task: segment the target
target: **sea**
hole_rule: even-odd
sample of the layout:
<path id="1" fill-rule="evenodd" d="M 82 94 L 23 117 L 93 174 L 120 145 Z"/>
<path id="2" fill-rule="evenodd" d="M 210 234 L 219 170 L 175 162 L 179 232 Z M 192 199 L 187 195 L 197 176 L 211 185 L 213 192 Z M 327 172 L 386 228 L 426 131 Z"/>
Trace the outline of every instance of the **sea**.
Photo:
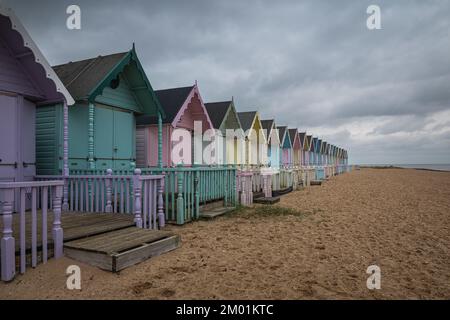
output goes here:
<path id="1" fill-rule="evenodd" d="M 408 168 L 420 169 L 435 170 L 446 171 L 450 171 L 450 164 L 376 164 L 372 165 L 368 165 L 368 166 L 381 167 L 391 166 L 395 167 Z"/>

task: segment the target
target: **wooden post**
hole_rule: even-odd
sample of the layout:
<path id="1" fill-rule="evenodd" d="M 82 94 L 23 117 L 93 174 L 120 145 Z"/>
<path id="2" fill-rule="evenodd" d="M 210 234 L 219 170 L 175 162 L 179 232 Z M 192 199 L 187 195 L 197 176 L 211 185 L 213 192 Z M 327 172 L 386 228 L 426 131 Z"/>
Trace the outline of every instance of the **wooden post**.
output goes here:
<path id="1" fill-rule="evenodd" d="M 184 172 L 182 172 L 181 167 L 177 173 L 177 182 L 178 188 L 177 193 L 178 191 L 177 204 L 177 215 L 176 220 L 177 218 L 177 224 L 181 225 L 184 224 L 184 209 L 183 188 L 183 176 Z"/>
<path id="2" fill-rule="evenodd" d="M 63 186 L 57 186 L 54 188 L 53 203 L 53 209 L 54 217 L 52 233 L 54 245 L 54 257 L 59 258 L 63 256 L 63 230 L 61 226 L 61 202 L 63 190 Z"/>
<path id="3" fill-rule="evenodd" d="M 165 217 L 163 207 L 163 199 L 164 181 L 164 177 L 160 179 L 159 178 L 157 193 L 158 191 L 158 205 L 157 203 L 158 211 L 158 217 L 159 227 L 162 228 L 165 226 Z"/>
<path id="4" fill-rule="evenodd" d="M 134 204 L 135 202 L 134 211 L 134 221 L 139 229 L 143 227 L 142 222 L 141 201 L 142 201 L 141 197 L 142 185 L 140 178 L 141 174 L 141 170 L 140 169 L 136 169 L 135 168 L 133 177 L 134 199 Z"/>
<path id="5" fill-rule="evenodd" d="M 199 179 L 200 173 L 198 169 L 195 171 L 194 186 L 194 194 L 195 200 L 194 198 L 195 203 L 194 214 L 195 219 L 198 219 L 199 217 L 199 205 L 200 199 L 199 186 Z"/>
<path id="6" fill-rule="evenodd" d="M 0 190 L 0 203 L 2 206 L 2 211 L 1 209 L 3 224 L 2 237 L 0 241 L 1 247 L 1 281 L 10 281 L 14 278 L 15 274 L 15 240 L 13 236 L 12 224 L 13 220 L 12 214 L 14 201 L 14 189 L 6 189 Z"/>
<path id="7" fill-rule="evenodd" d="M 63 202 L 62 211 L 69 211 L 68 197 L 69 199 L 68 181 L 69 171 L 68 156 L 69 150 L 68 139 L 69 141 L 68 133 L 68 129 L 69 124 L 68 117 L 68 109 L 67 102 L 64 98 L 63 107 L 63 169 L 64 183 L 63 198 Z"/>
<path id="8" fill-rule="evenodd" d="M 95 108 L 94 104 L 90 102 L 89 104 L 88 111 L 88 163 L 89 169 L 95 169 L 94 152 L 94 124 Z"/>
<path id="9" fill-rule="evenodd" d="M 107 175 L 105 179 L 106 195 L 106 204 L 105 211 L 106 213 L 110 213 L 113 211 L 112 208 L 112 169 L 107 169 Z"/>
<path id="10" fill-rule="evenodd" d="M 158 167 L 161 168 L 163 167 L 162 154 L 162 118 L 161 113 L 162 112 L 158 111 Z"/>

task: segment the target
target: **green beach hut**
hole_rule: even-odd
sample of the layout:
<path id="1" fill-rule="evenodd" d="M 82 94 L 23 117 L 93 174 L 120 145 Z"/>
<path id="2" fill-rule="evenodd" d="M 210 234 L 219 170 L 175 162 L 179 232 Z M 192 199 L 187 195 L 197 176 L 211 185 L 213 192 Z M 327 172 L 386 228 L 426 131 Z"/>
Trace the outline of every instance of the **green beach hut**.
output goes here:
<path id="1" fill-rule="evenodd" d="M 135 116 L 143 114 L 156 116 L 161 124 L 164 113 L 139 60 L 133 44 L 131 51 L 102 56 L 52 67 L 75 100 L 75 104 L 69 108 L 69 170 L 75 170 L 100 169 L 128 170 L 135 167 L 136 149 L 136 123 Z M 37 128 L 36 137 L 36 159 L 37 173 L 41 175 L 61 174 L 62 170 L 63 138 L 63 106 L 59 103 L 38 108 L 36 119 Z"/>

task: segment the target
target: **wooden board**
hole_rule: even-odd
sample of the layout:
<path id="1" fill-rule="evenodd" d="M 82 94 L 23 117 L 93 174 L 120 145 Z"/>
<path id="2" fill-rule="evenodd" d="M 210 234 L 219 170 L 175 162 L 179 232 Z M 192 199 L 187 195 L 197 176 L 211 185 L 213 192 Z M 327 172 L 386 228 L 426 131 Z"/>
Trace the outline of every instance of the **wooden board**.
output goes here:
<path id="1" fill-rule="evenodd" d="M 212 219 L 225 214 L 229 212 L 231 212 L 235 210 L 235 207 L 219 207 L 221 208 L 217 208 L 208 210 L 204 210 L 200 212 L 200 217 L 206 219 Z"/>
<path id="2" fill-rule="evenodd" d="M 263 197 L 255 199 L 254 198 L 254 203 L 262 204 L 266 204 L 270 205 L 273 204 L 280 202 L 280 196 L 276 196 L 278 197 Z"/>
<path id="3" fill-rule="evenodd" d="M 112 214 L 104 213 L 78 213 L 72 212 L 62 214 L 61 220 L 64 238 L 64 242 L 100 234 L 111 231 L 118 230 L 134 226 L 133 215 L 116 213 Z M 18 253 L 20 249 L 20 233 L 19 222 L 20 224 L 19 214 L 13 214 L 13 236 L 15 239 L 15 249 Z M 26 212 L 26 248 L 28 252 L 31 248 L 31 212 Z M 37 214 L 37 230 L 38 250 L 40 250 L 42 243 L 42 215 L 40 210 Z M 49 212 L 47 220 L 47 237 L 49 246 L 53 247 L 52 233 L 53 213 Z M 0 230 L 2 227 L 2 219 L 0 219 Z"/>
<path id="4" fill-rule="evenodd" d="M 64 252 L 67 257 L 95 266 L 107 271 L 117 272 L 125 268 L 148 259 L 149 258 L 178 248 L 180 244 L 180 237 L 172 233 L 163 231 L 143 229 L 132 227 L 109 232 L 99 235 L 77 240 L 71 241 L 64 244 Z"/>

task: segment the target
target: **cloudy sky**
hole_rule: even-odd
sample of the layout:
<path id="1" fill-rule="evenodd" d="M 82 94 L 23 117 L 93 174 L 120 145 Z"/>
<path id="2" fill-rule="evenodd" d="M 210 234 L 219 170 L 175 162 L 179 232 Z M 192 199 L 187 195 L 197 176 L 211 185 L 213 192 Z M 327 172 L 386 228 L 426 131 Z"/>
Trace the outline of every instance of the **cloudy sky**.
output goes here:
<path id="1" fill-rule="evenodd" d="M 251 1 L 178 0 L 106 1 L 60 0 L 48 1 L 15 0 L 8 1 L 52 65 L 127 50 L 135 43 L 140 58 L 155 89 L 192 85 L 197 79 L 204 102 L 234 98 L 239 111 L 259 110 L 263 118 L 275 118 L 278 124 L 299 128 L 349 150 L 351 163 L 450 163 L 450 0 L 373 0 Z M 71 4 L 78 4 L 82 12 L 82 30 L 66 29 L 66 7 Z M 368 30 L 366 9 L 371 3 L 381 7 L 381 30 Z"/>

